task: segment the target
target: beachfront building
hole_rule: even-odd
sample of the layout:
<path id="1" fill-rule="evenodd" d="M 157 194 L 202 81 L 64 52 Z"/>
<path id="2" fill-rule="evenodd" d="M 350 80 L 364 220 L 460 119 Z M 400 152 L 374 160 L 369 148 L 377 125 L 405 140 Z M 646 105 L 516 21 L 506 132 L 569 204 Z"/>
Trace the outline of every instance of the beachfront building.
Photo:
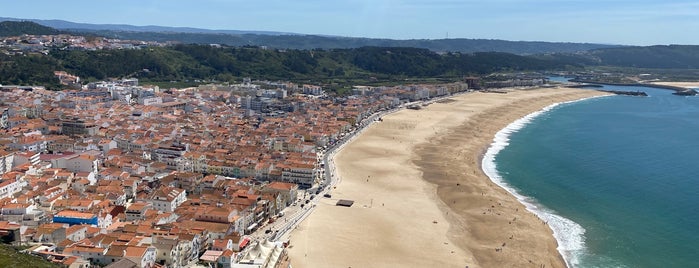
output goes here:
<path id="1" fill-rule="evenodd" d="M 288 165 L 280 164 L 279 167 L 281 168 L 282 172 L 281 180 L 285 182 L 295 183 L 304 188 L 309 188 L 313 185 L 315 177 L 316 172 L 314 164 L 293 163 Z"/>
<path id="2" fill-rule="evenodd" d="M 293 183 L 281 182 L 276 181 L 270 183 L 263 188 L 261 192 L 274 193 L 279 193 L 280 199 L 283 204 L 278 204 L 277 206 L 280 210 L 290 205 L 297 199 L 298 185 Z"/>
<path id="3" fill-rule="evenodd" d="M 236 263 L 232 264 L 231 268 L 247 268 L 270 267 L 277 267 L 280 261 L 284 259 L 285 255 L 284 248 L 280 242 L 271 242 L 267 240 L 263 240 L 262 242 L 255 243 L 251 248 L 239 257 Z"/>

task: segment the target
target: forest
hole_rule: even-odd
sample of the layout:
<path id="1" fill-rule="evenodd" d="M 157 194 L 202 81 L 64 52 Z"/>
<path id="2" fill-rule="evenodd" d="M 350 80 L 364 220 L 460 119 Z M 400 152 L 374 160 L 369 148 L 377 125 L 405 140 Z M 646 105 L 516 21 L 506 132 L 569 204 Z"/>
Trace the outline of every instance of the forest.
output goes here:
<path id="1" fill-rule="evenodd" d="M 53 50 L 47 55 L 40 54 L 26 55 L 10 55 L 0 54 L 0 82 L 8 84 L 49 85 L 49 88 L 58 88 L 53 74 L 53 70 L 62 70 L 81 77 L 84 81 L 103 80 L 109 78 L 135 77 L 145 81 L 157 82 L 199 80 L 230 82 L 243 77 L 274 80 L 311 81 L 322 83 L 378 79 L 436 78 L 457 79 L 467 75 L 478 75 L 501 72 L 562 69 L 580 67 L 573 63 L 555 59 L 542 59 L 499 52 L 457 53 L 436 53 L 427 49 L 391 47 L 366 47 L 349 49 L 311 50 L 296 50 L 268 49 L 256 47 L 224 47 L 191 44 L 126 50 Z"/>

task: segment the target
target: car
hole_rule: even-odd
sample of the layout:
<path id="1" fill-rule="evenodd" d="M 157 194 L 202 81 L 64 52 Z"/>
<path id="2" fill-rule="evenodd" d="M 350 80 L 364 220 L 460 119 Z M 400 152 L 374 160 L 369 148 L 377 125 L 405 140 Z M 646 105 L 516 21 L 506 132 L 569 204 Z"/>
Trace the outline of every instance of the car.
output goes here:
<path id="1" fill-rule="evenodd" d="M 324 194 L 323 197 L 327 198 L 331 198 L 333 196 L 330 194 Z"/>

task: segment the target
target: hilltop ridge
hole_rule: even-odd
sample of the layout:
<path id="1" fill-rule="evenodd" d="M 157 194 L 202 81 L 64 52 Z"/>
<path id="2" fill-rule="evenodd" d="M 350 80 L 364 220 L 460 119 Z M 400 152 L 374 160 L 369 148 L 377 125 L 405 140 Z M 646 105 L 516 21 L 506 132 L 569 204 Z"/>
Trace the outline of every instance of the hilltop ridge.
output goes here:
<path id="1" fill-rule="evenodd" d="M 414 39 L 402 40 L 375 38 L 350 37 L 265 31 L 225 30 L 214 30 L 186 27 L 142 26 L 136 26 L 124 24 L 100 24 L 78 23 L 61 20 L 49 20 L 6 18 L 0 17 L 0 21 L 30 21 L 61 30 L 77 33 L 88 33 L 113 38 L 149 41 L 176 41 L 184 43 L 209 44 L 219 44 L 233 46 L 243 46 L 248 45 L 282 49 L 321 49 L 356 48 L 368 46 L 391 47 L 406 47 L 423 48 L 439 52 L 460 52 L 464 53 L 483 52 L 503 52 L 521 55 L 525 55 L 545 53 L 571 53 L 601 48 L 618 47 L 618 45 L 560 42 L 520 41 L 513 41 L 490 39 L 451 38 L 447 39 Z"/>

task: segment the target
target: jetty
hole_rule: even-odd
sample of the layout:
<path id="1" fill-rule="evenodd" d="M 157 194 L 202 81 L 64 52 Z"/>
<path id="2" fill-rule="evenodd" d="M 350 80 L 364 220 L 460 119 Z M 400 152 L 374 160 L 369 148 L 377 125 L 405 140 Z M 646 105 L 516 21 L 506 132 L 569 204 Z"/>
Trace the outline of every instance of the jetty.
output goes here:
<path id="1" fill-rule="evenodd" d="M 602 87 L 602 85 L 632 86 L 648 87 L 662 89 L 666 89 L 675 91 L 672 95 L 687 96 L 694 96 L 698 94 L 696 90 L 688 88 L 674 86 L 653 84 L 649 83 L 617 83 L 596 81 L 592 81 L 576 79 L 573 79 L 569 82 L 575 82 L 579 84 L 573 85 L 569 85 L 569 87 L 579 88 L 584 87 Z"/>
<path id="2" fill-rule="evenodd" d="M 606 92 L 618 95 L 639 96 L 648 96 L 646 92 L 640 91 L 625 91 L 607 90 L 601 90 L 599 91 Z"/>
<path id="3" fill-rule="evenodd" d="M 567 85 L 566 86 L 566 87 L 575 88 L 602 88 L 603 86 L 604 85 L 597 84 L 581 83 L 577 83 L 579 84 Z"/>

